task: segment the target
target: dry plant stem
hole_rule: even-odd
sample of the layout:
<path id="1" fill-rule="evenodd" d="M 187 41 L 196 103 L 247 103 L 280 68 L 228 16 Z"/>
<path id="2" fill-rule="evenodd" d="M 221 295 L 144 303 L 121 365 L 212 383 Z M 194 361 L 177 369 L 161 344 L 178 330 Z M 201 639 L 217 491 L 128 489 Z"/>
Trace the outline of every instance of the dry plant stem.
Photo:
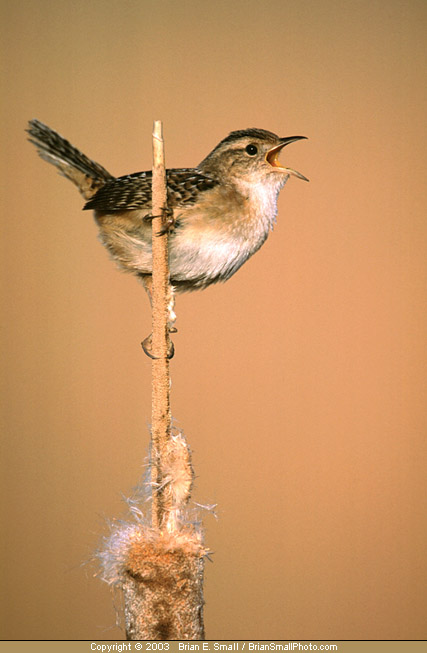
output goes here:
<path id="1" fill-rule="evenodd" d="M 152 525 L 154 529 L 161 530 L 165 515 L 165 510 L 163 493 L 162 454 L 170 438 L 171 428 L 169 363 L 168 354 L 169 345 L 168 320 L 168 304 L 171 293 L 168 263 L 168 232 L 161 235 L 167 198 L 162 121 L 155 121 L 153 129 L 153 166 L 152 189 L 152 254 L 153 258 L 152 287 L 152 353 L 154 357 L 152 361 L 152 432 L 151 455 L 152 509 Z"/>
<path id="2" fill-rule="evenodd" d="M 118 528 L 112 535 L 103 559 L 107 580 L 123 587 L 125 608 L 126 636 L 128 640 L 196 640 L 204 638 L 203 614 L 203 576 L 205 551 L 200 530 L 185 517 L 185 508 L 190 498 L 193 475 L 190 452 L 183 433 L 171 431 L 169 358 L 169 330 L 172 295 L 169 279 L 168 258 L 168 234 L 162 230 L 167 196 L 161 121 L 155 121 L 153 133 L 153 170 L 152 243 L 153 261 L 152 284 L 152 417 L 150 466 L 151 470 L 152 520 L 151 528 L 143 523 Z"/>

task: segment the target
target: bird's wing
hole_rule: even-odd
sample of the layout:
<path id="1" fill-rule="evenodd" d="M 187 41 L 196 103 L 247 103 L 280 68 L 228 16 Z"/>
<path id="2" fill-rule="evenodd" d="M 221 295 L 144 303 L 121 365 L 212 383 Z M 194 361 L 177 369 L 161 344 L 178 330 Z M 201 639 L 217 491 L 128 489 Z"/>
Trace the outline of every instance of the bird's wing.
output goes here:
<path id="1" fill-rule="evenodd" d="M 104 212 L 109 212 L 140 209 L 150 209 L 152 205 L 152 172 L 148 171 L 133 174 L 109 180 L 84 206 L 85 210 L 89 209 Z M 195 203 L 200 193 L 216 186 L 218 182 L 194 169 L 172 169 L 166 171 L 167 181 L 167 207 L 172 209 L 182 206 Z"/>

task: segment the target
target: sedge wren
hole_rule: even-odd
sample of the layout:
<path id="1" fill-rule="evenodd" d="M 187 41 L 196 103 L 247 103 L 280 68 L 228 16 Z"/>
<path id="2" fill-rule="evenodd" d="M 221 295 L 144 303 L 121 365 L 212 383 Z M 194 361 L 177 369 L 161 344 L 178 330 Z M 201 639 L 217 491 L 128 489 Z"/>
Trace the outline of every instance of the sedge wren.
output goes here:
<path id="1" fill-rule="evenodd" d="M 207 287 L 211 284 L 229 279 L 264 243 L 276 219 L 278 193 L 291 175 L 308 181 L 301 173 L 281 165 L 278 156 L 283 147 L 306 137 L 296 136 L 281 138 L 267 130 L 253 128 L 230 132 L 196 168 L 167 169 L 167 205 L 170 213 L 169 254 L 170 279 L 173 287 L 177 292 Z M 152 265 L 151 238 L 151 172 L 140 172 L 116 178 L 100 165 L 87 157 L 56 132 L 37 120 L 31 120 L 27 132 L 42 158 L 56 166 L 60 173 L 72 181 L 86 200 L 83 210 L 92 209 L 100 231 L 100 239 L 121 268 L 138 276 L 150 293 Z"/>

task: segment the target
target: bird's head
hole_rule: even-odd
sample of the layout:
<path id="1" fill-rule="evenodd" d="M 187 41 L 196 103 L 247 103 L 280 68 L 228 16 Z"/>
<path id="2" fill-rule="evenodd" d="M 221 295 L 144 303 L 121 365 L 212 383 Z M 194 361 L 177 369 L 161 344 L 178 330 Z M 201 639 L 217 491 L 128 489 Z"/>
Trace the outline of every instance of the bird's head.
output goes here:
<path id="1" fill-rule="evenodd" d="M 197 166 L 204 174 L 224 180 L 228 179 L 250 183 L 271 183 L 278 186 L 282 186 L 290 175 L 295 176 L 301 179 L 309 181 L 304 175 L 290 168 L 283 166 L 279 161 L 278 157 L 283 147 L 295 141 L 307 138 L 303 136 L 279 137 L 271 132 L 265 130 L 252 128 L 232 132 L 218 144 L 210 154 Z"/>

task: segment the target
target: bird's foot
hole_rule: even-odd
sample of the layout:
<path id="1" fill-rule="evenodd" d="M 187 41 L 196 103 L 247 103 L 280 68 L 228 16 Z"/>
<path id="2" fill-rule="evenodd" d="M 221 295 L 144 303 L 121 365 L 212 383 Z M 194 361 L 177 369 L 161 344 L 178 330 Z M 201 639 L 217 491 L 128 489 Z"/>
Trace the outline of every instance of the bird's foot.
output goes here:
<path id="1" fill-rule="evenodd" d="M 162 209 L 162 213 L 159 215 L 148 214 L 144 216 L 143 220 L 148 222 L 151 221 L 155 218 L 161 217 L 163 219 L 164 223 L 162 227 L 158 233 L 156 233 L 156 236 L 161 236 L 165 234 L 170 232 L 173 228 L 175 224 L 175 218 L 174 220 L 173 210 L 166 207 Z"/>
<path id="2" fill-rule="evenodd" d="M 141 343 L 142 348 L 145 354 L 150 358 L 154 360 L 160 359 L 162 357 L 156 356 L 152 353 L 152 334 L 148 335 Z M 174 357 L 175 349 L 173 344 L 168 335 L 168 349 L 166 357 L 169 360 Z M 178 330 L 174 327 L 168 332 L 175 332 Z"/>

